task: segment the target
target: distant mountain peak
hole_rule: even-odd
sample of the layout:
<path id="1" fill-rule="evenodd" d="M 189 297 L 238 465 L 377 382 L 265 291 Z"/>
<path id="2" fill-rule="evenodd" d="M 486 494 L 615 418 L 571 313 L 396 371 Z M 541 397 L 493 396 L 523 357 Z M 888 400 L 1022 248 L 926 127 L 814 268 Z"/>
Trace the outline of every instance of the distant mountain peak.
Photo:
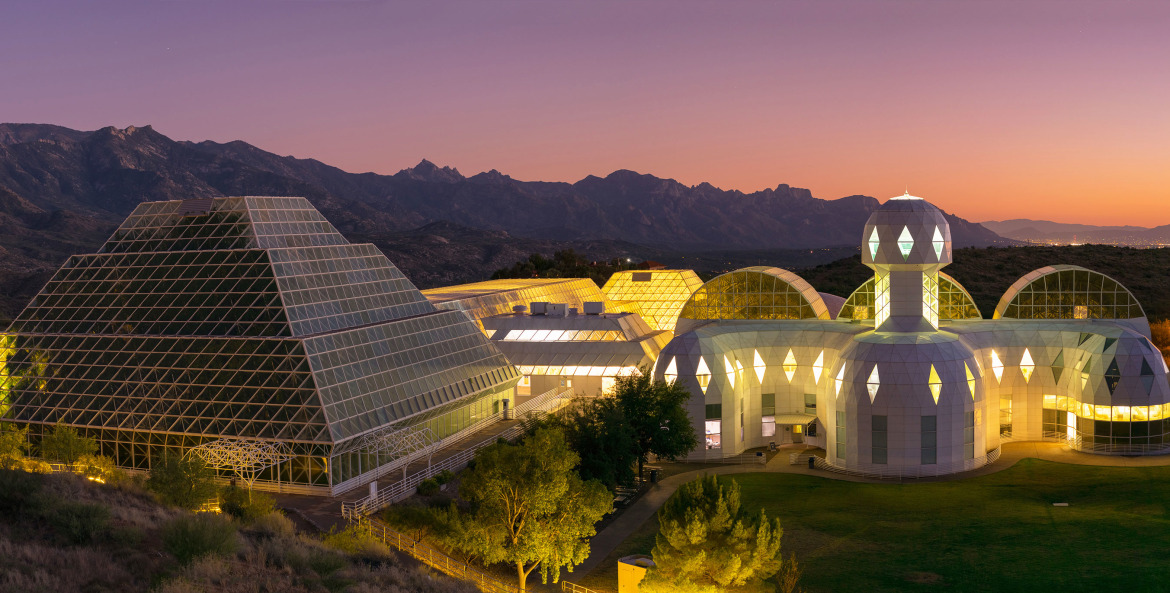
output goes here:
<path id="1" fill-rule="evenodd" d="M 394 177 L 428 182 L 455 183 L 466 179 L 457 169 L 447 166 L 441 168 L 430 161 L 424 158 L 416 166 L 399 171 Z"/>

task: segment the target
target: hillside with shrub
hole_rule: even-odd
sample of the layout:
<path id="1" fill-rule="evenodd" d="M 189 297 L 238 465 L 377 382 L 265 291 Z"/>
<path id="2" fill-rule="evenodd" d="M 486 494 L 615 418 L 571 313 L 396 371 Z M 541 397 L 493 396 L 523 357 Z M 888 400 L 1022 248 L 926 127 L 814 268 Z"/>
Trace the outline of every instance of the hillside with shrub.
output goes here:
<path id="1" fill-rule="evenodd" d="M 219 496 L 223 513 L 196 512 L 162 503 L 140 478 L 108 473 L 105 478 L 90 479 L 72 472 L 42 473 L 0 468 L 0 592 L 26 593 L 105 592 L 202 593 L 206 592 L 357 593 L 474 593 L 474 586 L 434 573 L 396 554 L 356 527 L 320 537 L 297 533 L 292 522 L 272 506 L 272 500 L 263 494 L 227 489 Z M 18 465 L 45 470 L 47 466 L 25 459 Z"/>

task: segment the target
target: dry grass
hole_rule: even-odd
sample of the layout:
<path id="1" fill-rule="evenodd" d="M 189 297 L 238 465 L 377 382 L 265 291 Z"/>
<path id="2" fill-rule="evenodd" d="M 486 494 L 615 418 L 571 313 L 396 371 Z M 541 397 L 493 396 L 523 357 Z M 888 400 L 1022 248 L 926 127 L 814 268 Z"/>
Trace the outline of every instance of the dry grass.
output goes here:
<path id="1" fill-rule="evenodd" d="M 475 593 L 475 586 L 415 566 L 412 560 L 400 565 L 400 556 L 363 550 L 355 556 L 325 545 L 318 539 L 296 535 L 288 519 L 278 514 L 260 517 L 241 532 L 239 553 L 198 558 L 184 566 L 164 550 L 161 536 L 164 526 L 186 512 L 158 505 L 148 493 L 128 481 L 117 486 L 97 484 L 72 475 L 39 475 L 40 488 L 33 498 L 41 513 L 0 514 L 0 593 L 63 593 L 82 591 L 89 593 L 254 593 L 278 591 L 292 593 Z M 88 545 L 68 546 L 43 517 L 43 509 L 59 508 L 63 503 L 100 505 L 110 510 L 110 528 Z"/>

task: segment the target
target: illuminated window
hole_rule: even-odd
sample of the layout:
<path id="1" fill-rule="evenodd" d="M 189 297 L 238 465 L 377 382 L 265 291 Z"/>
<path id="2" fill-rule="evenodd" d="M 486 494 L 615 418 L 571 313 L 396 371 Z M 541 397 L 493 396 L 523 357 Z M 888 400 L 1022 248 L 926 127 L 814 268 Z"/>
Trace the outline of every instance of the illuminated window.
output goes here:
<path id="1" fill-rule="evenodd" d="M 938 404 L 941 392 L 942 384 L 941 378 L 939 376 L 934 365 L 932 363 L 930 370 L 928 384 L 935 404 Z"/>
<path id="2" fill-rule="evenodd" d="M 1020 369 L 1026 383 L 1030 381 L 1030 378 L 1035 368 L 1035 365 L 1029 350 L 1026 348 L 1022 357 L 1020 365 Z"/>
<path id="3" fill-rule="evenodd" d="M 890 281 L 889 274 L 879 271 L 876 273 L 875 292 L 875 304 L 876 308 L 875 317 L 875 327 L 879 327 L 887 320 L 890 315 Z"/>
<path id="4" fill-rule="evenodd" d="M 701 390 L 704 394 L 708 387 L 710 382 L 711 376 L 710 370 L 704 358 L 701 356 L 696 369 L 696 378 L 700 386 Z"/>
<path id="5" fill-rule="evenodd" d="M 991 353 L 991 365 L 994 375 L 996 376 L 997 382 L 1001 381 L 1004 367 L 996 351 L 992 350 Z"/>
<path id="6" fill-rule="evenodd" d="M 789 382 L 791 382 L 797 369 L 796 360 L 794 356 L 794 352 L 790 349 L 785 358 L 783 365 L 783 370 Z"/>
<path id="7" fill-rule="evenodd" d="M 664 379 L 669 383 L 676 381 L 678 376 L 677 369 L 676 359 L 672 357 L 669 362 L 664 372 Z"/>
<path id="8" fill-rule="evenodd" d="M 904 228 L 898 239 L 898 247 L 905 260 L 908 260 L 908 257 L 912 251 L 914 244 L 914 240 L 907 226 Z"/>
<path id="9" fill-rule="evenodd" d="M 735 368 L 726 356 L 724 358 L 726 375 L 731 386 L 735 387 L 736 372 Z"/>
<path id="10" fill-rule="evenodd" d="M 814 380 L 814 384 L 819 385 L 819 381 L 820 377 L 823 372 L 824 368 L 823 362 L 824 356 L 824 351 L 822 350 L 815 361 L 813 365 Z"/>
<path id="11" fill-rule="evenodd" d="M 744 375 L 744 368 L 742 364 L 737 360 L 736 360 L 734 364 L 736 368 L 736 373 L 737 377 L 742 378 Z"/>
<path id="12" fill-rule="evenodd" d="M 945 247 L 945 242 L 939 227 L 936 225 L 932 243 L 937 259 L 941 260 L 942 253 Z"/>
<path id="13" fill-rule="evenodd" d="M 975 377 L 970 368 L 969 364 L 965 363 L 966 379 L 973 402 L 975 399 L 976 382 Z"/>
<path id="14" fill-rule="evenodd" d="M 843 364 L 835 380 L 835 392 L 837 396 L 839 396 L 843 385 L 843 378 L 845 369 Z"/>
<path id="15" fill-rule="evenodd" d="M 968 319 L 982 319 L 981 315 L 970 294 L 956 281 L 946 273 L 937 272 L 937 291 L 938 303 L 937 308 L 939 319 L 945 320 Z M 837 317 L 840 321 L 850 321 L 874 319 L 876 315 L 876 274 L 860 286 L 847 298 Z"/>
<path id="16" fill-rule="evenodd" d="M 871 254 L 871 259 L 875 259 L 880 245 L 880 241 L 878 233 L 878 229 L 875 227 L 872 232 L 869 241 L 869 247 Z"/>
<path id="17" fill-rule="evenodd" d="M 1011 286 L 996 308 L 994 318 L 1037 319 L 1116 319 L 1139 318 L 1145 315 L 1139 303 L 1127 289 L 1115 280 L 1097 272 L 1075 266 L 1062 265 L 1041 268 L 1026 275 Z"/>
<path id="18" fill-rule="evenodd" d="M 880 386 L 880 379 L 877 365 L 875 365 L 872 372 L 867 381 L 867 388 L 871 401 L 871 405 L 874 401 Z"/>
<path id="19" fill-rule="evenodd" d="M 934 328 L 938 329 L 939 317 L 939 308 L 938 285 L 937 273 L 923 273 L 923 315 Z"/>
<path id="20" fill-rule="evenodd" d="M 757 349 L 754 353 L 754 369 L 759 382 L 763 383 L 766 371 L 766 365 Z"/>

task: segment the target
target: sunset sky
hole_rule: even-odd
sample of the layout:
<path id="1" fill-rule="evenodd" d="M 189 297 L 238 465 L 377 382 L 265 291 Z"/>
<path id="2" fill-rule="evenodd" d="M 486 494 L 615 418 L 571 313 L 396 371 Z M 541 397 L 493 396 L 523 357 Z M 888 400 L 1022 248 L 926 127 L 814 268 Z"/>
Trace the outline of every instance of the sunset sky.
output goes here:
<path id="1" fill-rule="evenodd" d="M 784 183 L 809 189 L 821 199 L 864 193 L 884 199 L 908 189 L 971 221 L 1025 217 L 1071 222 L 1152 226 L 1170 223 L 1170 2 L 906 2 L 896 1 L 818 2 L 483 0 L 461 2 L 257 1 L 7 2 L 0 10 L 0 121 L 52 123 L 80 129 L 149 124 L 175 140 L 243 140 L 269 151 L 320 160 L 352 172 L 392 173 L 426 158 L 469 175 L 494 168 L 522 180 L 573 181 L 621 168 L 748 192 Z"/>

